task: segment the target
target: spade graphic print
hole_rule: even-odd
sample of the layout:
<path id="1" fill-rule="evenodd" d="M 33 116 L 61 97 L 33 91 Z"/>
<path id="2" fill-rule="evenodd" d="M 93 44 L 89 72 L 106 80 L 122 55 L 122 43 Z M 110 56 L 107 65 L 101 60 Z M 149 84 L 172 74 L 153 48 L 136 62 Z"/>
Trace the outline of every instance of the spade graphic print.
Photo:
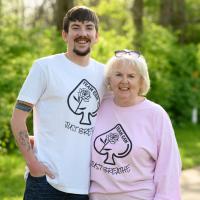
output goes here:
<path id="1" fill-rule="evenodd" d="M 104 163 L 106 164 L 115 165 L 115 160 L 119 158 L 122 158 L 128 155 L 130 152 L 132 148 L 132 143 L 128 136 L 121 125 L 119 124 L 118 123 L 115 127 L 108 131 L 98 136 L 94 141 L 94 147 L 97 152 L 105 157 Z"/>
<path id="2" fill-rule="evenodd" d="M 95 117 L 99 108 L 100 104 L 100 99 L 97 91 L 95 87 L 88 82 L 87 80 L 83 79 L 73 90 L 69 95 L 67 101 L 68 105 L 70 109 L 74 114 L 79 115 L 81 116 L 80 123 L 81 124 L 91 125 L 91 117 Z"/>

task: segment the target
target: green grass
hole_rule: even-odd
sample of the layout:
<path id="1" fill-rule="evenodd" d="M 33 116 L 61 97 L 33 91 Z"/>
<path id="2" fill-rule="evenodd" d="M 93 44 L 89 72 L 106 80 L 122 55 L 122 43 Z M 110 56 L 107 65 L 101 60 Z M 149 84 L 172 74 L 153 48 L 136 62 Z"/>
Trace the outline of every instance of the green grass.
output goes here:
<path id="1" fill-rule="evenodd" d="M 1 155 L 0 153 L 0 199 L 3 200 L 22 200 L 23 198 L 23 194 L 25 183 L 23 177 L 24 170 L 25 166 L 25 163 L 22 158 L 20 154 L 18 153 L 19 154 L 5 155 Z"/>
<path id="2" fill-rule="evenodd" d="M 181 127 L 177 127 L 175 128 L 176 136 L 179 147 L 179 148 L 181 155 L 183 167 L 183 169 L 186 169 L 191 168 L 195 166 L 200 165 L 200 126 L 189 125 L 187 126 Z"/>
<path id="3" fill-rule="evenodd" d="M 23 177 L 25 165 L 25 163 L 19 153 L 15 153 L 15 154 L 0 155 L 0 200 L 22 200 L 23 198 L 23 194 L 25 183 Z M 200 126 L 187 125 L 189 126 L 179 127 L 175 127 L 176 136 L 180 151 L 183 165 L 183 169 L 185 169 L 200 165 Z"/>

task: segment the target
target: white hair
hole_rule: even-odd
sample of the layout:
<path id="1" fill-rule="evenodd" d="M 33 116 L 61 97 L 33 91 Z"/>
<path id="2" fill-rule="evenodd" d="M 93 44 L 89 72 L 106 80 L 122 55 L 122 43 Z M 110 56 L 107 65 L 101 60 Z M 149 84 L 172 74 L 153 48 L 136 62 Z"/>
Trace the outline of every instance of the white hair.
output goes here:
<path id="1" fill-rule="evenodd" d="M 108 80 L 111 75 L 113 68 L 119 65 L 125 66 L 124 65 L 136 68 L 143 80 L 142 83 L 140 90 L 139 95 L 143 95 L 143 96 L 147 94 L 150 88 L 150 80 L 148 71 L 148 67 L 145 58 L 141 55 L 138 57 L 130 55 L 125 55 L 118 57 L 114 56 L 110 59 L 108 61 L 106 65 L 106 70 L 105 74 L 106 78 L 106 82 L 108 85 Z"/>

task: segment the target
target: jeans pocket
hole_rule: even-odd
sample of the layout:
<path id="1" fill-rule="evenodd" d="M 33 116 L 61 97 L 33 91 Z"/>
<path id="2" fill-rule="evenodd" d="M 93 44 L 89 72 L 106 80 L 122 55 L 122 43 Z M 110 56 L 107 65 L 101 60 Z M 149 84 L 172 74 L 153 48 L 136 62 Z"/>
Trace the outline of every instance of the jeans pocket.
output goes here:
<path id="1" fill-rule="evenodd" d="M 36 179 L 40 180 L 45 179 L 46 179 L 46 175 L 38 176 L 39 177 L 32 176 L 29 172 L 28 176 L 29 178 L 37 180 Z"/>
<path id="2" fill-rule="evenodd" d="M 47 183 L 46 176 L 46 175 L 41 176 L 37 177 L 33 176 L 29 173 L 27 180 L 30 184 L 41 184 L 39 185 Z"/>
<path id="3" fill-rule="evenodd" d="M 46 177 L 45 175 L 40 177 L 35 177 L 30 175 L 30 172 L 29 174 L 26 182 L 26 186 L 24 196 L 24 200 L 35 200 L 52 199 L 50 198 L 46 198 L 50 193 L 51 195 L 50 187 L 48 183 L 47 182 Z"/>
<path id="4" fill-rule="evenodd" d="M 30 174 L 29 172 L 28 178 L 26 184 L 27 189 L 33 191 L 37 191 L 42 189 L 46 187 L 48 183 L 47 184 L 46 176 L 36 177 L 30 175 Z"/>

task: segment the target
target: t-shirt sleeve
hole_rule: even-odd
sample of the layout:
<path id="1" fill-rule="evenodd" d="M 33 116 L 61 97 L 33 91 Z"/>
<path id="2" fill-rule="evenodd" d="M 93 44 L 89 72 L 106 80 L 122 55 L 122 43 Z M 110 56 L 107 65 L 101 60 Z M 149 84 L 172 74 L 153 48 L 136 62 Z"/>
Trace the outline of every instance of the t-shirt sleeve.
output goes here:
<path id="1" fill-rule="evenodd" d="M 43 70 L 41 65 L 36 61 L 37 62 L 34 62 L 30 71 L 21 89 L 17 98 L 17 100 L 19 100 L 30 103 L 34 105 L 35 105 L 40 98 L 44 92 L 46 88 L 46 82 L 47 82 L 44 70 Z"/>
<path id="2" fill-rule="evenodd" d="M 180 155 L 173 128 L 170 120 L 167 113 L 163 110 L 161 115 L 159 115 L 159 119 L 157 120 L 158 148 L 157 158 L 155 171 L 154 180 L 156 188 L 156 192 L 154 200 L 170 200 L 174 199 L 179 200 L 181 199 L 180 188 L 181 161 L 180 156 Z"/>

